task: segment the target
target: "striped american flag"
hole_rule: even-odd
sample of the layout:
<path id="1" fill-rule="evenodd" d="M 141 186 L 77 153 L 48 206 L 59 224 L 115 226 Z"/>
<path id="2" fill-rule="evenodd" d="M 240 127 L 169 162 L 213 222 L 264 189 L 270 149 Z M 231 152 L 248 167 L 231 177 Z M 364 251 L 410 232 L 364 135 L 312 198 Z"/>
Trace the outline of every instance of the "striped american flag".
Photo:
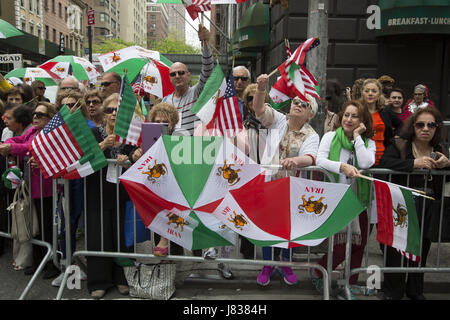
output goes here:
<path id="1" fill-rule="evenodd" d="M 31 146 L 31 153 L 38 164 L 45 178 L 53 177 L 64 171 L 68 167 L 81 158 L 84 154 L 80 146 L 62 117 L 61 113 L 58 112 L 33 140 Z"/>
<path id="2" fill-rule="evenodd" d="M 184 5 L 192 20 L 194 20 L 198 18 L 198 13 L 201 12 L 210 11 L 211 9 L 211 0 L 183 0 Z"/>
<path id="3" fill-rule="evenodd" d="M 215 119 L 214 130 L 217 135 L 226 136 L 232 136 L 236 134 L 239 130 L 243 128 L 242 121 L 235 89 L 234 86 L 234 78 L 232 74 L 231 74 L 228 80 L 227 85 L 224 96 L 219 99 L 218 104 L 218 108 L 219 108 L 216 120 Z"/>
<path id="4" fill-rule="evenodd" d="M 317 38 L 311 38 L 309 39 L 308 39 L 304 42 L 295 50 L 293 54 L 289 56 L 285 63 L 286 71 L 289 72 L 289 68 L 292 63 L 294 63 L 300 66 L 304 63 L 306 57 L 306 53 L 311 49 L 317 47 L 320 43 L 319 39 Z"/>

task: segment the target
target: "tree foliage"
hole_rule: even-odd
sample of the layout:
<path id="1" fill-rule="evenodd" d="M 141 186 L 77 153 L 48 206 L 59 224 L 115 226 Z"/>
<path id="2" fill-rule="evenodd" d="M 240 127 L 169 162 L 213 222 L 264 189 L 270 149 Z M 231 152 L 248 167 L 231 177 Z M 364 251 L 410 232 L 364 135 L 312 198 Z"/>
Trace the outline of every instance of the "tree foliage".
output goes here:
<path id="1" fill-rule="evenodd" d="M 149 41 L 148 46 L 150 50 L 158 51 L 163 54 L 200 54 L 201 50 L 194 47 L 188 44 L 182 39 L 178 38 L 172 33 L 170 33 L 167 38 L 161 40 L 155 41 Z"/>
<path id="2" fill-rule="evenodd" d="M 111 52 L 113 51 L 122 49 L 133 45 L 135 44 L 131 42 L 127 42 L 119 38 L 114 38 L 116 39 L 106 39 L 104 40 L 100 43 L 95 43 L 93 46 L 93 52 L 101 54 Z"/>

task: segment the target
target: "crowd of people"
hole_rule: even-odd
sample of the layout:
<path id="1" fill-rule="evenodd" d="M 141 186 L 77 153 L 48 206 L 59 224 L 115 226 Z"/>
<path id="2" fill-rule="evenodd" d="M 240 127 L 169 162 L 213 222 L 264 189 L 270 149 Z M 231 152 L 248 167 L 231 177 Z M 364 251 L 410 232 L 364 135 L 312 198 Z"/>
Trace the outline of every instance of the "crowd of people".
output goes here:
<path id="1" fill-rule="evenodd" d="M 318 103 L 312 96 L 294 97 L 287 113 L 271 108 L 268 92 L 269 76 L 261 73 L 252 84 L 250 71 L 244 65 L 233 68 L 234 83 L 244 129 L 233 138 L 237 146 L 244 146 L 242 151 L 258 164 L 279 164 L 284 169 L 271 176 L 272 180 L 296 173 L 299 168 L 315 165 L 331 172 L 337 183 L 355 184 L 355 193 L 365 207 L 370 208 L 370 183 L 358 179 L 363 169 L 384 168 L 408 172 L 418 169 L 450 169 L 447 151 L 443 147 L 443 118 L 430 97 L 429 89 L 421 83 L 414 88 L 413 97 L 407 101 L 403 90 L 394 86 L 394 80 L 388 76 L 355 80 L 352 88 L 341 89 L 339 82 L 334 79 L 328 80 L 325 102 L 324 134 L 322 138 L 309 123 L 319 111 Z M 0 128 L 2 132 L 0 148 L 2 172 L 13 164 L 24 169 L 28 160 L 31 164 L 30 178 L 31 196 L 38 212 L 40 231 L 36 238 L 53 244 L 52 179 L 41 178 L 40 170 L 29 154 L 30 142 L 65 104 L 72 112 L 80 108 L 100 147 L 107 159 L 114 159 L 125 170 L 143 155 L 143 148 L 122 144 L 115 139 L 114 129 L 119 105 L 120 75 L 109 72 L 102 75 L 99 88 L 91 87 L 70 76 L 60 81 L 55 101 L 51 102 L 45 96 L 45 84 L 41 81 L 34 81 L 30 86 L 18 80 L 10 81 L 0 78 L 1 99 L 0 104 Z M 106 169 L 89 175 L 84 184 L 83 179 L 70 180 L 70 230 L 66 231 L 62 222 L 59 247 L 63 254 L 58 263 L 48 261 L 42 277 L 52 279 L 52 285 L 57 286 L 61 284 L 66 256 L 66 232 L 70 233 L 72 254 L 76 248 L 76 233 L 86 207 L 86 221 L 87 249 L 93 251 L 128 252 L 123 236 L 116 236 L 123 233 L 126 202 L 130 199 L 123 186 L 109 177 Z M 168 122 L 170 134 L 203 134 L 195 129 L 200 120 L 190 110 L 200 94 L 214 67 L 214 58 L 208 44 L 210 32 L 200 25 L 198 36 L 202 44 L 202 67 L 198 83 L 191 87 L 189 67 L 179 61 L 170 66 L 170 78 L 175 91 L 150 107 L 147 118 L 149 122 Z M 127 295 L 129 291 L 123 270 L 112 258 L 98 257 L 87 257 L 87 287 L 92 298 L 101 299 L 111 287 L 116 287 L 121 294 Z M 403 273 L 385 273 L 384 288 L 384 299 L 401 299 L 405 294 L 412 299 L 423 299 L 423 274 L 409 274 L 407 282 Z M 361 267 L 363 253 L 377 213 L 364 211 L 353 223 L 351 269 Z M 34 273 L 44 257 L 43 247 L 13 241 L 13 268 L 29 275 Z M 274 272 L 278 271 L 289 286 L 299 282 L 295 273 L 290 267 L 264 266 L 256 280 L 260 286 L 267 286 Z M 183 255 L 183 248 L 158 235 L 153 252 L 154 256 Z M 336 268 L 345 259 L 345 230 L 335 236 L 332 269 Z M 279 259 L 289 261 L 293 250 L 263 247 L 263 260 Z M 6 193 L 10 198 L 13 192 L 2 186 L 0 230 L 8 230 L 6 215 Z M 242 236 L 239 250 L 247 260 L 255 258 L 254 245 Z M 401 255 L 389 246 L 387 250 L 387 266 L 400 266 Z M 422 241 L 423 250 L 420 265 L 425 266 L 430 244 L 429 236 L 425 231 Z M 439 199 L 441 181 L 434 178 L 425 191 Z M 228 264 L 220 263 L 218 268 L 225 279 L 233 278 L 233 272 Z M 313 284 L 319 291 L 324 287 L 320 273 L 311 272 Z M 418 175 L 409 184 L 416 189 L 423 188 L 424 176 Z M 219 255 L 219 248 L 209 248 L 203 257 L 213 259 Z M 351 290 L 357 290 L 358 274 L 350 278 Z M 221 247 L 221 257 L 228 257 L 232 247 Z M 0 236 L 0 255 L 3 251 L 5 239 Z M 138 87 L 135 92 L 138 99 L 142 99 L 142 90 Z M 326 268 L 327 254 L 318 263 Z M 423 198 L 416 198 L 417 207 L 422 206 Z M 427 201 L 426 211 L 434 208 Z M 64 222 L 64 211 L 60 211 L 60 219 Z M 340 289 L 337 297 L 344 297 L 344 292 Z M 407 183 L 398 177 L 397 182 L 403 184 Z M 275 141 L 276 146 L 267 147 Z"/>

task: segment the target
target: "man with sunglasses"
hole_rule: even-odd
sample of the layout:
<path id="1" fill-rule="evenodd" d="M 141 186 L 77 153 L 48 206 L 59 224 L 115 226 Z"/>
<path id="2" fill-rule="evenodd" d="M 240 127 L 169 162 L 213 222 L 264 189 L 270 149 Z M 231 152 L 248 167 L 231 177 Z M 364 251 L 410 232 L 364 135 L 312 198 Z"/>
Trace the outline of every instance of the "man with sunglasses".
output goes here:
<path id="1" fill-rule="evenodd" d="M 174 135 L 193 135 L 195 126 L 199 124 L 200 120 L 195 114 L 190 111 L 197 100 L 207 80 L 211 74 L 214 68 L 214 58 L 209 47 L 210 32 L 206 27 L 199 25 L 198 37 L 202 44 L 202 64 L 200 78 L 197 84 L 191 87 L 189 85 L 190 77 L 191 75 L 186 65 L 180 62 L 173 63 L 169 71 L 170 80 L 176 90 L 173 93 L 163 98 L 163 102 L 169 103 L 175 106 L 179 113 L 179 121 L 175 128 Z"/>
<path id="2" fill-rule="evenodd" d="M 236 93 L 238 99 L 239 107 L 241 115 L 241 118 L 244 119 L 244 113 L 243 115 L 244 105 L 245 103 L 243 99 L 243 94 L 245 90 L 249 84 L 251 79 L 251 75 L 249 70 L 244 66 L 238 66 L 233 69 L 234 84 Z"/>
<path id="3" fill-rule="evenodd" d="M 115 93 L 120 93 L 120 89 L 121 79 L 120 75 L 115 72 L 108 72 L 103 75 L 100 85 L 102 94 L 104 100 L 111 95 Z"/>

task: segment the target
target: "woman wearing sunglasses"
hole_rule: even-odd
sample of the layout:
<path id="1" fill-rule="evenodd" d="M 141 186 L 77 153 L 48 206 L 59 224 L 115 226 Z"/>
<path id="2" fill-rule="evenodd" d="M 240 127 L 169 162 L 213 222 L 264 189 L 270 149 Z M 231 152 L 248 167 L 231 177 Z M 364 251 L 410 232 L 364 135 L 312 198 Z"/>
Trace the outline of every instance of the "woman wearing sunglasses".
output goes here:
<path id="1" fill-rule="evenodd" d="M 444 139 L 443 130 L 442 116 L 436 108 L 428 107 L 417 111 L 406 121 L 399 138 L 394 139 L 393 143 L 386 150 L 380 161 L 380 166 L 397 171 L 411 172 L 415 169 L 426 169 L 430 170 L 441 169 L 450 170 L 450 162 L 441 145 Z M 422 253 L 420 260 L 420 266 L 425 267 L 431 243 L 430 220 L 433 210 L 439 210 L 442 191 L 442 176 L 416 175 L 410 175 L 408 186 L 405 174 L 392 177 L 394 183 L 425 191 L 429 195 L 438 200 L 435 201 L 425 200 L 425 213 L 423 239 L 421 239 Z M 401 299 L 405 293 L 411 300 L 425 300 L 423 293 L 424 273 L 409 273 L 406 282 L 406 274 L 398 273 L 384 273 L 384 299 L 391 300 Z M 386 247 L 386 267 L 401 267 L 401 256 L 394 248 Z M 415 198 L 419 224 L 421 224 L 424 197 Z M 409 267 L 419 267 L 418 263 L 409 261 Z M 406 257 L 404 264 L 406 266 Z"/>
<path id="2" fill-rule="evenodd" d="M 319 136 L 308 123 L 315 115 L 317 111 L 317 103 L 313 97 L 306 95 L 307 100 L 303 100 L 298 97 L 293 97 L 288 116 L 277 111 L 271 108 L 269 104 L 265 103 L 266 95 L 266 90 L 269 80 L 268 75 L 262 74 L 257 79 L 257 89 L 249 106 L 263 126 L 269 129 L 264 152 L 261 159 L 261 164 L 280 164 L 283 169 L 291 170 L 312 165 L 314 165 L 319 145 Z M 276 269 L 272 266 L 264 266 L 257 278 L 257 283 L 262 286 L 268 285 L 272 274 Z M 297 284 L 297 278 L 290 267 L 277 267 L 276 270 L 280 272 L 285 282 L 289 285 Z M 274 252 L 274 255 L 278 256 L 281 248 L 263 247 L 263 260 L 272 260 L 272 248 Z M 282 249 L 281 258 L 284 261 L 289 261 L 290 255 L 290 249 Z M 272 180 L 286 176 L 288 172 L 284 170 L 281 170 L 272 175 Z M 267 144 L 272 141 L 272 145 Z"/>
<path id="3" fill-rule="evenodd" d="M 91 251 L 129 251 L 126 246 L 124 236 L 125 205 L 129 197 L 123 186 L 118 182 L 118 167 L 114 164 L 109 164 L 107 168 L 89 175 L 86 179 L 86 193 L 87 215 L 86 227 L 87 239 L 87 249 Z M 101 299 L 110 287 L 116 286 L 120 294 L 128 295 L 128 285 L 122 267 L 115 263 L 114 258 L 96 257 L 87 257 L 87 287 L 93 299 Z M 92 129 L 99 146 L 107 159 L 117 159 L 119 155 L 129 155 L 134 146 L 123 144 L 117 140 L 114 131 L 119 103 L 118 104 L 119 94 L 115 93 L 105 99 L 103 103 L 103 110 L 105 123 Z M 115 199 L 119 199 L 118 204 Z"/>
<path id="4" fill-rule="evenodd" d="M 34 138 L 48 123 L 52 117 L 56 114 L 56 109 L 54 105 L 46 102 L 39 102 L 32 115 L 32 126 L 23 134 L 6 140 L 5 143 L 0 145 L 0 153 L 4 156 L 16 156 L 21 157 L 30 156 L 29 149 Z M 37 211 L 40 232 L 35 238 L 52 244 L 52 225 L 53 221 L 52 208 L 52 178 L 47 179 L 42 176 L 42 200 L 43 210 L 41 213 L 41 176 L 39 168 L 31 168 L 31 196 Z M 33 274 L 45 255 L 46 251 L 45 247 L 35 245 L 32 248 L 33 254 L 31 259 L 31 254 L 29 260 L 33 260 L 24 264 L 17 259 L 23 249 L 27 250 L 31 250 L 31 243 L 17 244 L 14 240 L 14 255 L 15 253 L 13 266 L 16 271 L 26 267 L 25 274 L 29 275 Z M 60 272 L 54 265 L 53 261 L 49 261 L 46 266 L 43 277 L 47 280 Z M 43 230 L 41 230 L 41 219 L 43 219 Z M 25 249 L 28 244 L 29 248 Z M 42 238 L 42 231 L 44 236 Z"/>

